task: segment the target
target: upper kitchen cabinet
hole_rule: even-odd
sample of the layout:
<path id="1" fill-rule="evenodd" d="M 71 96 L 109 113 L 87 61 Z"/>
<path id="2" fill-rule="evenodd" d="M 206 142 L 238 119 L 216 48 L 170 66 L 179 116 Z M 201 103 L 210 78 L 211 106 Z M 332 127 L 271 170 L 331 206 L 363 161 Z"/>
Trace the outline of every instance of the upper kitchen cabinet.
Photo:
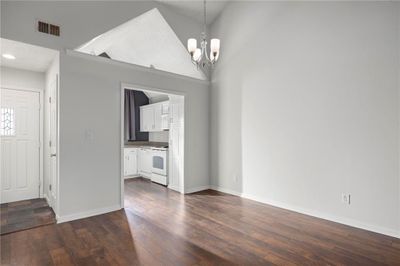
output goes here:
<path id="1" fill-rule="evenodd" d="M 143 132 L 157 132 L 167 130 L 169 129 L 169 122 L 168 124 L 169 116 L 169 101 L 146 105 L 140 107 L 140 130 Z"/>
<path id="2" fill-rule="evenodd" d="M 140 131 L 147 132 L 155 131 L 155 115 L 154 108 L 150 105 L 140 106 Z"/>

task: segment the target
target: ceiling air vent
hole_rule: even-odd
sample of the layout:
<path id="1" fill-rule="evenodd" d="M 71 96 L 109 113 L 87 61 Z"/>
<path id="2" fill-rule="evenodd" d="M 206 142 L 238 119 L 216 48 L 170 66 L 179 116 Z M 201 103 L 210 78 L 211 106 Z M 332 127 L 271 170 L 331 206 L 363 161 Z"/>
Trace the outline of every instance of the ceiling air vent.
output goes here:
<path id="1" fill-rule="evenodd" d="M 56 25 L 50 24 L 42 21 L 38 21 L 38 31 L 44 33 L 53 35 L 58 36 L 60 36 L 60 27 Z"/>

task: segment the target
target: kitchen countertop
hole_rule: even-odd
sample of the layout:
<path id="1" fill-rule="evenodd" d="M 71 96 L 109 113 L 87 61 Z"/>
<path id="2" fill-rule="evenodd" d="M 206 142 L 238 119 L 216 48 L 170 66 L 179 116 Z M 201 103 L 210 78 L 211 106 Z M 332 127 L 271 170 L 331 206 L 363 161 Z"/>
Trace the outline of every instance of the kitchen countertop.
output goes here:
<path id="1" fill-rule="evenodd" d="M 126 142 L 124 146 L 126 148 L 144 147 L 154 147 L 158 148 L 167 146 L 170 144 L 167 142 L 156 142 L 142 141 L 139 141 L 135 142 Z"/>

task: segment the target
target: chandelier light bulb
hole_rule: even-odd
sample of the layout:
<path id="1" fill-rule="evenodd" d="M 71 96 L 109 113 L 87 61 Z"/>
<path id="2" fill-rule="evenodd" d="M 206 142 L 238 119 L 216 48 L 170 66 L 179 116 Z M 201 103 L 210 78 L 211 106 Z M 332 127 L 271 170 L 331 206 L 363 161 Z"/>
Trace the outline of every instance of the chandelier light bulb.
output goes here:
<path id="1" fill-rule="evenodd" d="M 217 52 L 210 52 L 210 60 L 214 62 L 218 60 L 219 57 L 219 53 Z M 215 57 L 214 55 L 215 53 Z"/>
<path id="2" fill-rule="evenodd" d="M 193 60 L 197 61 L 196 62 L 200 61 L 201 57 L 202 57 L 202 53 L 200 48 L 196 48 L 198 49 L 195 49 L 195 51 L 193 55 Z"/>
<path id="3" fill-rule="evenodd" d="M 215 39 L 211 39 L 211 43 L 210 48 L 212 53 L 219 53 L 220 47 L 220 41 L 221 40 L 217 39 L 213 38 Z"/>
<path id="4" fill-rule="evenodd" d="M 189 38 L 191 39 L 188 39 L 187 46 L 189 53 L 194 53 L 196 51 L 197 47 L 197 40 L 193 38 Z"/>

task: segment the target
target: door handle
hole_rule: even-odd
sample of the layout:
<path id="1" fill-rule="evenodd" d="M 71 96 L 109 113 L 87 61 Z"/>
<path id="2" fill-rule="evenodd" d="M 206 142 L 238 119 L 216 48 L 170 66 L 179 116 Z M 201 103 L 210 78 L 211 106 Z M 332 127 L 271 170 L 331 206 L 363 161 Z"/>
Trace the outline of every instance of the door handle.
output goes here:
<path id="1" fill-rule="evenodd" d="M 54 154 L 51 154 L 50 157 L 56 157 L 56 156 L 55 152 Z"/>

